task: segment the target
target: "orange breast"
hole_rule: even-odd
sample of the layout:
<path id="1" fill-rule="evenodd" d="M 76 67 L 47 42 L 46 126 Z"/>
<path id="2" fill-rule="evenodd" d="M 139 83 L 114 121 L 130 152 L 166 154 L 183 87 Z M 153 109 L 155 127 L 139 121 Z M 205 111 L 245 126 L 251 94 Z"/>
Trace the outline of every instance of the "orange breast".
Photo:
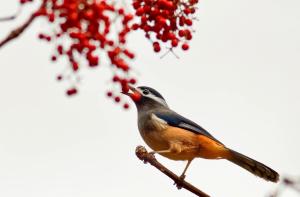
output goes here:
<path id="1" fill-rule="evenodd" d="M 160 131 L 153 131 L 141 132 L 142 137 L 149 147 L 150 147 L 155 151 L 167 150 L 170 148 L 170 144 L 175 143 L 180 146 L 181 152 L 177 153 L 177 152 L 164 153 L 160 154 L 170 159 L 175 160 L 190 160 L 196 157 L 200 157 L 210 159 L 216 159 L 223 156 L 222 155 L 225 149 L 224 146 L 205 136 L 196 134 L 190 131 L 175 127 L 169 126 L 165 129 Z"/>

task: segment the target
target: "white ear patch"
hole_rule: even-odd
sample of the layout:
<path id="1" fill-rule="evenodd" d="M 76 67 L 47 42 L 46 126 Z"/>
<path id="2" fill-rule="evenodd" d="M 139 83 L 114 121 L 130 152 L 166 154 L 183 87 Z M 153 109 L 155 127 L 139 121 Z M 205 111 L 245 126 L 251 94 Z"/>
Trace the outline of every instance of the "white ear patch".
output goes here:
<path id="1" fill-rule="evenodd" d="M 168 124 L 165 120 L 161 119 L 154 114 L 151 114 L 151 119 L 153 123 L 157 130 L 163 130 L 167 129 L 168 125 Z"/>
<path id="2" fill-rule="evenodd" d="M 151 95 L 147 96 L 152 99 L 166 107 L 168 107 L 168 106 L 165 100 L 162 99 L 153 95 Z"/>

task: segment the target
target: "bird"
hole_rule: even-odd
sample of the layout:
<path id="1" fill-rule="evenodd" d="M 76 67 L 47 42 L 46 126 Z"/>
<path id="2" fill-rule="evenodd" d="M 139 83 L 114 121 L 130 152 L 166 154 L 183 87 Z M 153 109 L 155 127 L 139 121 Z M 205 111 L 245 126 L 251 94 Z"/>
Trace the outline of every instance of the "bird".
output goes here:
<path id="1" fill-rule="evenodd" d="M 278 182 L 279 178 L 279 175 L 276 171 L 262 163 L 229 148 L 196 123 L 182 116 L 171 109 L 162 95 L 154 89 L 146 86 L 134 87 L 129 85 L 128 91 L 122 93 L 130 97 L 137 109 L 138 117 L 138 128 L 141 135 L 146 144 L 153 150 L 150 154 L 159 154 L 172 160 L 177 160 L 188 161 L 180 177 L 183 181 L 185 179 L 187 170 L 191 163 L 195 158 L 214 159 L 225 159 L 239 166 L 253 174 L 267 181 Z"/>

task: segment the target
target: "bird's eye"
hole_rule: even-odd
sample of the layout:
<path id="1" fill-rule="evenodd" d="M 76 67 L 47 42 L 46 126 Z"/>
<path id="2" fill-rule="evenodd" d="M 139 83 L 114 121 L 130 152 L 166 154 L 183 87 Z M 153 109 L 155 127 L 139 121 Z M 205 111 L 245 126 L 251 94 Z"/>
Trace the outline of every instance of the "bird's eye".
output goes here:
<path id="1" fill-rule="evenodd" d="M 145 89 L 143 92 L 144 95 L 148 95 L 150 93 L 148 89 Z"/>

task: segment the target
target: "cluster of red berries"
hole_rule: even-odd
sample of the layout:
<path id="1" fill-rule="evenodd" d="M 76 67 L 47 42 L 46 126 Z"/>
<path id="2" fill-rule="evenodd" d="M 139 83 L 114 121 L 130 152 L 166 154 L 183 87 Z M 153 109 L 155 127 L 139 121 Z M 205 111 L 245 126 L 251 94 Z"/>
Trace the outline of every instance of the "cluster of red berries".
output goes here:
<path id="1" fill-rule="evenodd" d="M 128 87 L 128 83 L 133 80 L 129 76 L 130 67 L 127 60 L 134 59 L 135 55 L 126 46 L 126 39 L 128 34 L 131 30 L 131 22 L 134 16 L 128 13 L 120 6 L 115 2 L 104 0 L 43 0 L 41 8 L 35 13 L 35 17 L 44 17 L 55 26 L 54 33 L 49 34 L 39 33 L 39 38 L 46 41 L 56 43 L 56 49 L 51 58 L 52 61 L 56 61 L 61 57 L 67 57 L 70 64 L 70 69 L 72 73 L 77 73 L 82 67 L 82 65 L 87 65 L 90 67 L 98 67 L 102 62 L 102 58 L 108 58 L 113 69 L 118 75 L 118 80 L 112 79 L 124 89 Z M 67 95 L 73 95 L 78 92 L 75 84 L 71 88 L 66 91 Z M 64 74 L 60 74 L 57 78 L 59 81 L 65 79 Z M 33 0 L 21 0 L 22 5 L 23 4 Z"/>
<path id="2" fill-rule="evenodd" d="M 108 97 L 113 99 L 116 103 L 120 103 L 121 101 L 121 96 L 119 95 L 113 95 L 115 94 L 111 91 L 108 91 L 107 94 Z M 125 109 L 128 109 L 129 107 L 129 105 L 126 101 L 123 105 L 124 110 Z"/>
<path id="3" fill-rule="evenodd" d="M 188 41 L 192 39 L 192 32 L 191 28 L 193 24 L 193 16 L 195 12 L 195 6 L 198 2 L 198 0 L 133 0 L 133 6 L 135 10 L 135 14 L 140 18 L 140 22 L 133 24 L 132 29 L 136 30 L 140 29 L 144 31 L 147 38 L 151 40 L 153 44 L 153 48 L 155 52 L 161 52 L 161 43 L 167 43 L 167 47 L 171 49 L 175 48 L 179 46 L 184 50 L 188 50 L 189 48 Z"/>
<path id="4" fill-rule="evenodd" d="M 134 30 L 142 29 L 146 34 L 146 38 L 152 41 L 154 52 L 160 52 L 162 43 L 171 50 L 179 46 L 184 50 L 189 50 L 188 41 L 192 39 L 192 29 L 195 6 L 199 0 L 133 0 L 133 6 L 135 10 L 135 15 L 130 14 L 125 11 L 122 4 L 117 0 L 41 0 L 41 8 L 32 15 L 36 18 L 46 18 L 49 23 L 53 24 L 54 28 L 51 34 L 39 33 L 39 38 L 46 41 L 55 43 L 55 51 L 51 58 L 52 61 L 58 61 L 60 57 L 65 57 L 69 61 L 68 74 L 64 73 L 57 76 L 58 81 L 72 78 L 86 65 L 91 68 L 96 67 L 103 64 L 103 59 L 108 59 L 114 74 L 112 81 L 119 86 L 122 92 L 128 92 L 129 88 L 129 84 L 135 84 L 137 80 L 130 76 L 131 72 L 129 72 L 131 68 L 127 61 L 134 59 L 135 55 L 127 48 L 126 43 L 128 33 Z M 75 82 L 65 93 L 70 96 L 78 93 L 77 89 L 78 83 Z M 121 97 L 111 91 L 106 94 L 118 103 L 121 103 Z M 22 5 L 34 1 L 32 0 L 19 0 Z M 138 17 L 141 20 L 137 23 L 131 23 L 134 17 Z M 128 104 L 124 103 L 123 108 L 129 108 Z"/>
<path id="5" fill-rule="evenodd" d="M 114 83 L 118 83 L 121 84 L 122 89 L 122 93 L 126 93 L 129 92 L 129 85 L 135 85 L 136 83 L 136 79 L 134 78 L 130 78 L 129 80 L 121 77 L 117 75 L 114 75 L 112 80 L 113 80 Z M 115 93 L 115 94 L 111 91 L 107 91 L 107 95 L 108 97 L 113 99 L 116 103 L 121 103 L 122 99 L 121 95 L 119 93 Z M 124 109 L 128 109 L 129 108 L 129 104 L 125 101 L 125 103 L 123 103 L 123 107 Z"/>

